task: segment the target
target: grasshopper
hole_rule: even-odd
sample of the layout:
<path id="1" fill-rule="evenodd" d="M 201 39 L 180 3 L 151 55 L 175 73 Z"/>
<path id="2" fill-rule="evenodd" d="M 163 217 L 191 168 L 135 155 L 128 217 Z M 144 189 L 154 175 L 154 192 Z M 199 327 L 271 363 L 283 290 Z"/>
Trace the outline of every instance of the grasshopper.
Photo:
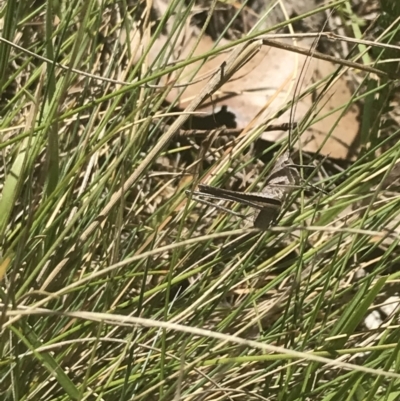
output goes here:
<path id="1" fill-rule="evenodd" d="M 253 224 L 255 228 L 266 231 L 279 215 L 286 200 L 291 193 L 300 183 L 300 175 L 297 167 L 312 167 L 306 166 L 295 165 L 291 159 L 289 151 L 285 151 L 277 160 L 271 172 L 266 179 L 266 184 L 261 192 L 248 193 L 223 189 L 211 186 L 200 184 L 199 191 L 192 192 L 196 197 L 195 199 L 207 204 L 210 204 L 197 198 L 197 196 L 204 196 L 212 198 L 233 201 L 255 208 L 260 211 L 255 216 Z M 232 212 L 224 208 L 221 209 Z"/>

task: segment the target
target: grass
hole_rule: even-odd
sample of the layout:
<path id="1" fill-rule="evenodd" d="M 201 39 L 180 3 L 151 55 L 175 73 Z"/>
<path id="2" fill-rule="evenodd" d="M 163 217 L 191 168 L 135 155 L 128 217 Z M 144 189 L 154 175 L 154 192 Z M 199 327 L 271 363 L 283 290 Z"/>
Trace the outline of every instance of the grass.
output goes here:
<path id="1" fill-rule="evenodd" d="M 1 121 L 1 184 L 0 215 L 1 261 L 1 400 L 10 400 L 282 400 L 396 400 L 400 394 L 398 310 L 385 317 L 379 328 L 367 329 L 364 319 L 399 291 L 399 198 L 396 164 L 400 154 L 396 87 L 398 48 L 367 45 L 363 38 L 391 45 L 398 43 L 399 8 L 383 1 L 380 17 L 370 24 L 369 14 L 357 15 L 350 3 L 341 0 L 323 8 L 333 9 L 348 36 L 358 39 L 347 60 L 382 70 L 380 77 L 364 70 L 352 70 L 353 97 L 341 110 L 357 103 L 362 115 L 357 159 L 343 162 L 317 157 L 318 166 L 310 180 L 327 191 L 294 191 L 278 224 L 264 233 L 247 227 L 241 219 L 189 200 L 184 193 L 201 181 L 231 189 L 250 177 L 249 189 L 261 188 L 273 162 L 272 155 L 287 145 L 287 140 L 272 145 L 258 140 L 267 123 L 248 129 L 247 134 L 211 143 L 178 135 L 199 102 L 210 97 L 222 83 L 220 73 L 204 80 L 205 91 L 192 101 L 185 113 L 175 110 L 179 99 L 166 103 L 171 84 L 165 86 L 165 78 L 177 78 L 184 67 L 233 49 L 222 78 L 226 80 L 260 44 L 249 39 L 302 20 L 305 14 L 267 28 L 262 22 L 271 15 L 265 9 L 253 31 L 220 45 L 221 33 L 213 50 L 194 52 L 223 3 L 211 2 L 189 54 L 171 63 L 170 55 L 179 48 L 179 35 L 184 33 L 190 16 L 199 11 L 199 4 L 173 0 L 159 17 L 154 17 L 146 3 L 106 1 L 64 2 L 3 2 L 1 10 L 3 29 L 0 43 Z M 293 132 L 293 141 L 322 117 L 318 102 Z M 338 72 L 299 92 L 299 98 L 319 87 L 322 92 L 348 67 L 338 64 Z M 247 10 L 238 6 L 221 31 L 232 32 Z M 303 154 L 303 162 L 313 162 L 313 156 Z M 233 204 L 233 210 L 251 212 Z M 164 41 L 157 53 L 150 50 Z M 280 111 L 292 108 L 291 100 Z"/>

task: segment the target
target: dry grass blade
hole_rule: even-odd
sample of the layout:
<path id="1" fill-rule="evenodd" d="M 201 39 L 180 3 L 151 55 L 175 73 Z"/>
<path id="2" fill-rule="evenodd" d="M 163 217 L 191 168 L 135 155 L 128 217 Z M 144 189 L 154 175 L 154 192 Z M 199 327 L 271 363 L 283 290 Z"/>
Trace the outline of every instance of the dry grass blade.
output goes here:
<path id="1" fill-rule="evenodd" d="M 352 371 L 362 372 L 380 376 L 390 377 L 400 379 L 400 374 L 387 371 L 379 370 L 334 360 L 318 356 L 312 353 L 300 352 L 287 349 L 234 336 L 220 333 L 196 327 L 191 327 L 180 324 L 136 317 L 131 317 L 105 314 L 81 311 L 79 312 L 59 312 L 43 309 L 36 309 L 25 311 L 23 310 L 11 311 L 6 312 L 8 316 L 23 315 L 33 315 L 37 314 L 42 315 L 58 315 L 87 320 L 91 320 L 99 322 L 103 321 L 113 324 L 120 324 L 139 325 L 147 327 L 164 328 L 169 330 L 182 332 L 198 336 L 213 338 L 227 342 L 230 342 L 262 350 L 268 352 L 273 352 L 288 355 L 293 358 L 302 359 L 322 363 L 329 366 L 333 366 L 343 368 Z"/>

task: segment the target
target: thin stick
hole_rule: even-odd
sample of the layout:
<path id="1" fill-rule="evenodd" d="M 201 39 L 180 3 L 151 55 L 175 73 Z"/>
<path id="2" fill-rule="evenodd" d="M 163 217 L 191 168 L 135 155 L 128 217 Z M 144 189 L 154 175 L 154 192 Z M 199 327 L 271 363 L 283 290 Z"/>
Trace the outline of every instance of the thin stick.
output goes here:
<path id="1" fill-rule="evenodd" d="M 388 77 L 392 79 L 396 79 L 400 78 L 400 74 L 394 74 L 361 64 L 347 60 L 341 59 L 318 52 L 314 51 L 311 54 L 309 49 L 307 49 L 272 40 L 267 39 L 263 39 L 263 44 L 269 46 L 278 48 L 289 51 L 295 52 L 306 56 L 310 56 L 314 58 L 332 62 L 337 64 L 364 71 L 377 74 L 379 76 L 383 76 Z"/>

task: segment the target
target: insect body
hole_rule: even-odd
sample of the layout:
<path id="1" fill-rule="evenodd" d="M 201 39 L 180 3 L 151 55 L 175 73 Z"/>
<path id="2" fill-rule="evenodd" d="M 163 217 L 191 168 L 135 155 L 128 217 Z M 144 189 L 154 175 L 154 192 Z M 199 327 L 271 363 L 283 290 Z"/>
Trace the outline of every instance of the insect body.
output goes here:
<path id="1" fill-rule="evenodd" d="M 241 203 L 259 210 L 254 219 L 254 227 L 258 228 L 261 230 L 267 230 L 270 225 L 279 215 L 285 201 L 290 194 L 299 184 L 300 180 L 300 176 L 298 171 L 292 160 L 288 151 L 285 151 L 277 160 L 271 172 L 267 178 L 265 186 L 261 192 L 249 193 L 227 190 L 211 186 L 200 184 L 199 191 L 195 195 L 209 196 L 215 199 L 223 199 Z"/>

